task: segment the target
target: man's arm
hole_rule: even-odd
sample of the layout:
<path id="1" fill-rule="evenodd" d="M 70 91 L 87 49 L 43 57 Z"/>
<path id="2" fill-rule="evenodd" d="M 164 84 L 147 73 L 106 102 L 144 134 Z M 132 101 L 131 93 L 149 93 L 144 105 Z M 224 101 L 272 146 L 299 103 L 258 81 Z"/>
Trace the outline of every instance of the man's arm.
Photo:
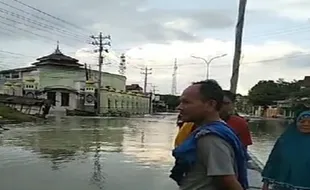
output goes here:
<path id="1" fill-rule="evenodd" d="M 198 146 L 197 144 L 198 152 L 198 157 L 202 162 L 207 171 L 207 175 L 214 178 L 215 184 L 219 186 L 219 189 L 232 190 L 243 190 L 242 185 L 237 181 L 236 173 L 234 168 L 235 164 L 234 154 L 230 145 L 218 137 L 213 135 L 206 135 L 208 136 L 201 137 L 198 141 Z"/>

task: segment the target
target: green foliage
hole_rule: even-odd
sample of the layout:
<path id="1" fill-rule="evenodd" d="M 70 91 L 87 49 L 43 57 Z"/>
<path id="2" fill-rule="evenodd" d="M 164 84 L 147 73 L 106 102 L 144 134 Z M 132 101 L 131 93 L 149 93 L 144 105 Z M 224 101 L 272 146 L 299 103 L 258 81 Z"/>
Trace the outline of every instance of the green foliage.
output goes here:
<path id="1" fill-rule="evenodd" d="M 176 108 L 179 104 L 179 96 L 171 95 L 160 95 L 160 100 L 164 102 L 168 107 L 169 110 L 175 110 Z"/>
<path id="2" fill-rule="evenodd" d="M 284 81 L 283 79 L 278 79 L 277 81 L 269 80 L 264 80 L 260 81 L 254 86 L 250 89 L 249 94 L 249 100 L 253 105 L 260 106 L 265 106 L 275 104 L 276 101 L 283 100 L 295 97 L 301 90 L 301 85 L 302 81 L 297 81 L 295 80 L 291 82 Z M 302 93 L 303 96 L 306 93 Z"/>

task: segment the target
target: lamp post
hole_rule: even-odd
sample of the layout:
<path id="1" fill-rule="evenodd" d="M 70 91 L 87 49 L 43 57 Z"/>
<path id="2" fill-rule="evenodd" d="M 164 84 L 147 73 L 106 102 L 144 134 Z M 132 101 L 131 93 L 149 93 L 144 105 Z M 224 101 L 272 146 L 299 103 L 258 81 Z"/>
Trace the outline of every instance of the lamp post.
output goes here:
<path id="1" fill-rule="evenodd" d="M 191 56 L 192 58 L 199 59 L 204 61 L 207 67 L 207 74 L 206 79 L 209 79 L 209 74 L 210 64 L 213 60 L 224 57 L 228 54 L 224 54 L 217 56 L 213 57 L 208 60 L 202 57 L 195 56 Z"/>

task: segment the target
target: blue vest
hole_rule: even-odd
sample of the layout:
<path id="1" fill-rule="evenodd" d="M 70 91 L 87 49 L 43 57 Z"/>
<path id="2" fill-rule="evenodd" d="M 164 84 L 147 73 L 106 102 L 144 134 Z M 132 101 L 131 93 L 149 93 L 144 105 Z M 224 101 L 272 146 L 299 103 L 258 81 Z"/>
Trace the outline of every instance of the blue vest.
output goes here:
<path id="1" fill-rule="evenodd" d="M 175 148 L 172 152 L 172 154 L 176 161 L 174 167 L 172 168 L 170 178 L 176 181 L 179 186 L 182 180 L 190 170 L 190 169 L 197 160 L 197 142 L 200 137 L 209 134 L 215 135 L 226 141 L 226 142 L 230 144 L 234 151 L 237 166 L 238 174 L 238 180 L 245 190 L 248 186 L 247 173 L 247 166 L 246 168 L 247 160 L 246 151 L 240 140 L 225 122 L 218 121 L 199 127 L 179 146 Z"/>

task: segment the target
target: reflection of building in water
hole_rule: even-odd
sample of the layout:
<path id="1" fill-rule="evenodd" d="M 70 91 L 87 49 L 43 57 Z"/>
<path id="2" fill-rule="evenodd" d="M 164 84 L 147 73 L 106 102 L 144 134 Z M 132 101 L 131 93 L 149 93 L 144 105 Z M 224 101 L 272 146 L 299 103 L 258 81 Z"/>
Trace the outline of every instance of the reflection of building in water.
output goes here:
<path id="1" fill-rule="evenodd" d="M 141 122 L 138 126 L 134 126 L 135 130 L 131 129 L 129 133 L 125 132 L 124 136 L 123 147 L 123 151 L 124 153 L 137 159 L 146 164 L 167 164 L 172 162 L 171 151 L 173 147 L 173 141 L 176 134 L 176 129 L 171 123 L 157 122 Z"/>
<path id="2" fill-rule="evenodd" d="M 123 137 L 124 132 L 123 127 L 127 121 L 125 120 L 108 119 L 102 120 L 91 118 L 65 118 L 56 129 L 54 123 L 49 123 L 45 126 L 43 125 L 41 130 L 35 131 L 24 131 L 23 134 L 19 134 L 15 138 L 20 139 L 17 141 L 9 141 L 15 146 L 25 147 L 27 149 L 31 149 L 43 157 L 50 160 L 54 163 L 54 168 L 57 169 L 58 165 L 64 162 L 67 162 L 77 158 L 83 157 L 83 153 L 87 153 L 99 151 L 104 152 L 118 152 L 122 151 Z"/>

